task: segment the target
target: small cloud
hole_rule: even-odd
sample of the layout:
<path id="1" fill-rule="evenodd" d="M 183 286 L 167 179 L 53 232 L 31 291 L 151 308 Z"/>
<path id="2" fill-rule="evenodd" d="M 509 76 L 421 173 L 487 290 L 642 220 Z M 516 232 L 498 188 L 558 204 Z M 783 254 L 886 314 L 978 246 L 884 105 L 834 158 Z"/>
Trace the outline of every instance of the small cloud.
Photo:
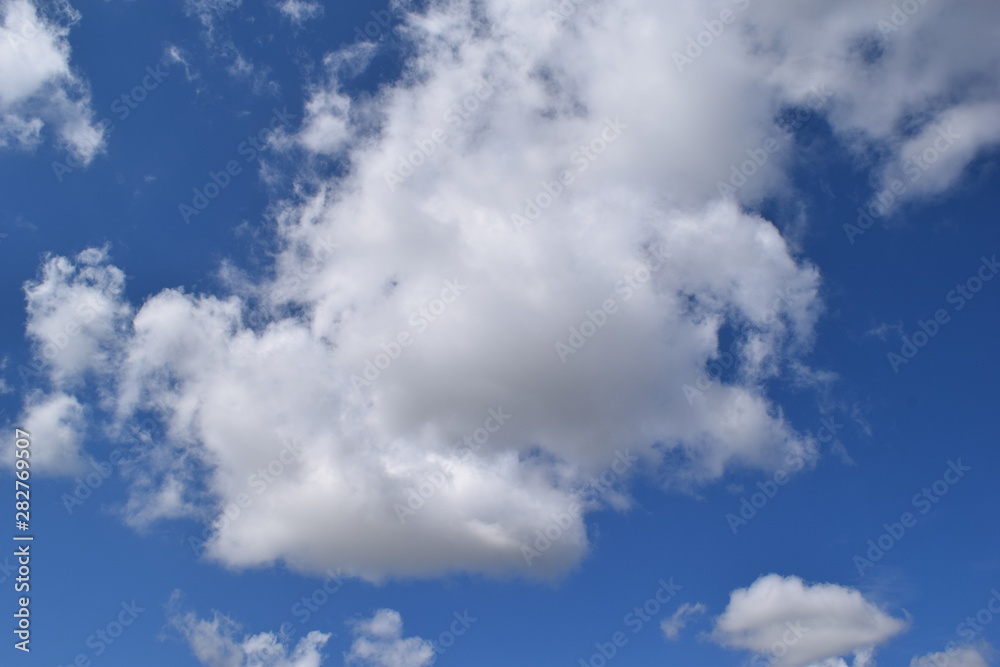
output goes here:
<path id="1" fill-rule="evenodd" d="M 46 446 L 35 449 L 32 453 L 33 468 L 36 464 L 39 470 L 50 475 L 71 475 L 81 473 L 85 468 L 85 461 L 81 449 L 82 435 L 86 425 L 84 417 L 84 408 L 74 396 L 59 391 L 48 395 L 34 394 L 26 400 L 23 412 L 19 419 L 19 423 L 23 429 L 31 433 L 37 442 L 44 442 Z"/>
<path id="2" fill-rule="evenodd" d="M 344 661 L 349 665 L 361 665 L 365 667 L 426 667 L 434 662 L 434 652 L 432 644 L 428 641 L 418 637 L 402 638 L 402 619 L 397 611 L 389 609 L 380 609 L 369 619 L 355 623 L 353 629 L 355 639 Z"/>
<path id="3" fill-rule="evenodd" d="M 316 2 L 305 0 L 284 0 L 278 4 L 279 11 L 295 25 L 300 26 L 307 21 L 315 19 L 323 14 L 323 6 Z"/>
<path id="4" fill-rule="evenodd" d="M 187 54 L 179 47 L 175 45 L 166 46 L 162 57 L 164 62 L 168 65 L 180 64 L 184 69 L 186 80 L 191 81 L 197 79 L 199 76 L 197 72 L 190 64 Z"/>
<path id="5" fill-rule="evenodd" d="M 23 218 L 23 217 L 19 215 L 14 218 L 13 224 L 16 229 L 21 229 L 33 232 L 39 231 L 37 225 Z"/>
<path id="6" fill-rule="evenodd" d="M 243 0 L 186 0 L 184 8 L 186 14 L 199 20 L 204 30 L 205 38 L 211 42 L 214 38 L 215 31 L 217 22 L 230 12 L 241 6 Z"/>
<path id="7" fill-rule="evenodd" d="M 944 665 L 948 667 L 988 667 L 996 651 L 988 644 L 984 643 L 979 646 L 966 645 L 953 647 L 945 651 L 933 653 L 918 657 L 914 657 L 910 663 L 910 667 L 938 667 Z"/>
<path id="8" fill-rule="evenodd" d="M 837 381 L 838 377 L 837 373 L 825 369 L 811 368 L 800 362 L 790 363 L 791 379 L 795 386 L 806 388 L 813 388 L 821 390 L 828 390 L 830 386 Z"/>
<path id="9" fill-rule="evenodd" d="M 679 636 L 680 631 L 685 627 L 690 617 L 705 613 L 707 609 L 705 605 L 700 603 L 693 604 L 685 603 L 679 607 L 677 611 L 670 617 L 661 621 L 661 629 L 669 640 L 676 640 Z"/>
<path id="10" fill-rule="evenodd" d="M 230 667 L 234 665 L 256 665 L 260 667 L 317 667 L 323 664 L 322 649 L 331 635 L 312 631 L 302 638 L 294 648 L 285 642 L 286 637 L 270 632 L 264 632 L 253 635 L 243 634 L 241 626 L 229 617 L 216 611 L 210 620 L 200 619 L 193 612 L 179 613 L 181 593 L 175 590 L 166 606 L 169 624 L 180 633 L 201 665 L 208 667 Z"/>
<path id="11" fill-rule="evenodd" d="M 848 465 L 856 465 L 856 463 L 850 455 L 843 443 L 836 439 L 830 446 L 830 451 L 840 459 L 843 464 Z"/>
<path id="12" fill-rule="evenodd" d="M 889 338 L 889 334 L 894 332 L 897 335 L 894 337 L 902 337 L 904 333 L 901 321 L 894 324 L 882 323 L 866 332 L 864 333 L 865 337 L 874 337 L 884 342 L 886 342 Z"/>
<path id="13" fill-rule="evenodd" d="M 889 615 L 865 598 L 858 590 L 829 583 L 808 584 L 798 577 L 770 574 L 761 577 L 747 588 L 733 591 L 726 609 L 717 619 L 711 638 L 721 645 L 750 651 L 767 659 L 769 667 L 800 667 L 820 665 L 827 667 L 847 667 L 842 656 L 853 655 L 853 667 L 871 666 L 875 648 L 907 629 L 907 621 Z"/>

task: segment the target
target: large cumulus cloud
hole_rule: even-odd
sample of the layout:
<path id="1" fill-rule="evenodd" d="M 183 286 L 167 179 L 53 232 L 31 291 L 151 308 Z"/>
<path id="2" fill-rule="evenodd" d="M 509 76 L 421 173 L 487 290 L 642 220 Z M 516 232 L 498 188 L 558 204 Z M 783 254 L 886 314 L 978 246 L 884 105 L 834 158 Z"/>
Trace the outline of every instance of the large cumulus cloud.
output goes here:
<path id="1" fill-rule="evenodd" d="M 579 1 L 560 4 L 560 13 L 532 2 L 432 3 L 423 12 L 400 5 L 398 35 L 410 48 L 401 78 L 369 96 L 349 96 L 347 79 L 363 69 L 376 46 L 355 45 L 326 58 L 327 73 L 312 83 L 301 130 L 279 143 L 302 159 L 292 198 L 274 204 L 274 224 L 282 249 L 268 278 L 234 278 L 231 293 L 209 295 L 166 289 L 135 308 L 106 286 L 129 326 L 100 331 L 101 377 L 74 355 L 52 361 L 57 390 L 73 396 L 73 373 L 99 385 L 109 432 L 151 413 L 165 425 L 127 507 L 133 518 L 195 514 L 211 521 L 243 494 L 251 500 L 236 520 L 219 523 L 206 548 L 210 556 L 237 567 L 280 561 L 317 573 L 333 566 L 365 578 L 464 571 L 553 575 L 573 567 L 587 553 L 586 513 L 602 502 L 627 507 L 627 479 L 641 468 L 680 488 L 709 483 L 733 467 L 775 469 L 790 455 L 814 461 L 816 444 L 790 424 L 764 390 L 767 381 L 804 362 L 820 307 L 821 276 L 753 206 L 765 196 L 794 197 L 786 172 L 797 150 L 788 112 L 808 106 L 849 149 L 872 162 L 875 184 L 905 161 L 911 143 L 936 122 L 953 122 L 966 139 L 937 178 L 932 192 L 944 191 L 995 136 L 982 109 L 998 100 L 988 22 L 981 16 L 961 35 L 943 9 L 924 4 L 897 32 L 879 30 L 880 8 L 859 2 L 693 3 Z M 56 259 L 28 291 L 34 313 L 74 288 L 70 259 Z M 731 374 L 691 403 L 681 389 L 722 353 L 723 346 L 739 359 Z M 929 40 L 943 45 L 960 41 L 980 57 L 945 49 L 933 67 L 922 67 L 917 48 Z M 676 63 L 707 22 L 718 33 L 689 64 Z M 594 495 L 592 482 L 621 460 L 642 462 L 610 475 L 611 488 Z M 349 166 L 342 178 L 321 175 L 330 156 Z M 546 545 L 537 558 L 525 558 L 524 545 Z M 39 319 L 30 334 L 43 344 L 46 328 Z M 974 3 L 959 3 L 947 12 L 970 12 Z M 733 170 L 751 174 L 738 184 Z"/>

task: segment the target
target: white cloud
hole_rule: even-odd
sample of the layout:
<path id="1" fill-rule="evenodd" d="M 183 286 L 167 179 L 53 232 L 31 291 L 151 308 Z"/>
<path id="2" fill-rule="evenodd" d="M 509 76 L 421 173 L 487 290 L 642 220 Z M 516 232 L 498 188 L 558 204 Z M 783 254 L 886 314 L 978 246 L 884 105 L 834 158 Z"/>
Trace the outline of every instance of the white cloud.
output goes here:
<path id="1" fill-rule="evenodd" d="M 690 617 L 705 613 L 707 609 L 705 605 L 700 603 L 695 604 L 685 603 L 679 607 L 677 611 L 668 618 L 661 620 L 661 629 L 667 638 L 673 640 L 677 639 L 681 630 L 685 627 Z"/>
<path id="2" fill-rule="evenodd" d="M 131 310 L 121 302 L 124 286 L 124 272 L 107 264 L 106 249 L 89 249 L 78 254 L 74 260 L 61 257 L 50 257 L 44 262 L 39 280 L 26 283 L 24 288 L 27 304 L 26 334 L 35 346 L 37 354 L 50 367 L 53 384 L 58 387 L 72 386 L 87 372 L 105 370 L 111 363 L 112 349 L 126 325 Z"/>
<path id="3" fill-rule="evenodd" d="M 0 119 L 0 148 L 10 146 L 27 148 L 38 144 L 41 140 L 41 131 L 45 123 L 39 118 L 24 118 L 16 114 L 4 113 Z"/>
<path id="4" fill-rule="evenodd" d="M 61 392 L 56 392 L 45 396 L 34 394 L 26 398 L 24 410 L 19 420 L 19 425 L 30 434 L 35 441 L 45 443 L 44 447 L 36 447 L 32 452 L 32 465 L 37 473 L 52 475 L 77 475 L 85 469 L 85 461 L 80 449 L 83 432 L 85 428 L 84 409 L 75 397 Z"/>
<path id="5" fill-rule="evenodd" d="M 859 591 L 833 584 L 805 584 L 799 577 L 771 574 L 761 577 L 748 588 L 732 591 L 727 609 L 717 619 L 711 638 L 723 645 L 751 651 L 766 658 L 772 667 L 848 667 L 841 656 L 854 655 L 853 667 L 863 667 L 870 664 L 874 649 L 904 630 L 907 624 L 903 620 L 892 617 L 864 598 Z"/>
<path id="6" fill-rule="evenodd" d="M 34 348 L 37 368 L 46 372 L 50 386 L 27 393 L 19 422 L 38 439 L 48 443 L 35 454 L 41 474 L 72 475 L 81 472 L 88 457 L 81 451 L 86 424 L 84 407 L 73 392 L 81 387 L 83 380 L 93 373 L 104 374 L 113 364 L 112 355 L 116 349 L 129 315 L 129 308 L 121 302 L 125 276 L 120 270 L 106 265 L 106 250 L 90 249 L 80 253 L 72 260 L 61 257 L 50 257 L 45 260 L 38 280 L 24 284 L 27 307 L 26 333 Z"/>
<path id="7" fill-rule="evenodd" d="M 889 339 L 890 334 L 898 338 L 903 336 L 905 332 L 903 328 L 902 321 L 898 321 L 895 323 L 881 323 L 863 334 L 867 337 L 875 337 L 885 343 Z"/>
<path id="8" fill-rule="evenodd" d="M 993 648 L 985 644 L 981 646 L 957 646 L 947 651 L 928 654 L 924 656 L 913 658 L 909 667 L 988 667 L 994 653 Z"/>
<path id="9" fill-rule="evenodd" d="M 171 64 L 178 64 L 183 66 L 186 80 L 192 81 L 200 77 L 189 61 L 190 55 L 182 48 L 173 44 L 165 46 L 162 58 L 164 62 Z"/>
<path id="10" fill-rule="evenodd" d="M 184 9 L 187 15 L 198 19 L 204 29 L 207 39 L 213 39 L 217 23 L 231 12 L 242 6 L 242 0 L 185 0 Z"/>
<path id="11" fill-rule="evenodd" d="M 308 101 L 305 108 L 306 116 L 305 125 L 298 138 L 299 142 L 311 152 L 335 154 L 342 150 L 350 135 L 347 116 L 350 105 L 349 97 L 338 91 L 323 91 L 315 94 Z"/>
<path id="12" fill-rule="evenodd" d="M 378 609 L 370 619 L 357 622 L 352 629 L 355 638 L 344 661 L 349 665 L 357 665 L 365 667 L 426 667 L 434 662 L 434 651 L 430 642 L 418 637 L 402 638 L 402 620 L 398 612 L 390 609 Z"/>
<path id="13" fill-rule="evenodd" d="M 988 74 L 997 68 L 994 38 L 984 15 L 957 32 L 949 13 L 1000 12 L 966 1 L 942 10 L 925 5 L 904 31 L 878 38 L 879 7 L 860 1 L 750 3 L 683 73 L 669 65 L 713 16 L 703 4 L 641 0 L 569 3 L 568 16 L 553 22 L 545 5 L 511 0 L 480 3 L 432 2 L 425 13 L 400 11 L 398 36 L 409 55 L 402 78 L 371 94 L 347 98 L 342 81 L 369 62 L 376 46 L 359 44 L 327 57 L 322 79 L 311 83 L 295 150 L 343 158 L 348 173 L 336 180 L 315 176 L 308 158 L 294 178 L 295 199 L 274 204 L 281 248 L 272 277 L 234 286 L 233 294 L 195 295 L 176 289 L 150 296 L 118 337 L 99 385 L 115 421 L 153 412 L 166 426 L 137 490 L 141 517 L 173 516 L 196 507 L 209 518 L 246 489 L 246 478 L 275 457 L 287 437 L 302 442 L 303 454 L 267 487 L 267 496 L 213 536 L 207 554 L 239 568 L 281 561 L 296 569 L 321 573 L 330 567 L 371 579 L 464 571 L 552 576 L 574 568 L 589 550 L 585 508 L 575 507 L 587 480 L 613 462 L 616 450 L 627 448 L 666 485 L 687 488 L 717 480 L 733 467 L 778 470 L 789 455 L 815 461 L 816 443 L 789 423 L 763 388 L 769 378 L 820 376 L 803 366 L 821 308 L 819 271 L 797 255 L 775 225 L 746 208 L 766 195 L 791 197 L 786 170 L 796 151 L 793 138 L 774 116 L 811 100 L 841 141 L 864 158 L 877 145 L 892 164 L 925 126 L 906 127 L 907 119 L 981 126 L 941 173 L 939 193 L 991 139 L 981 111 L 1000 97 Z M 682 389 L 723 353 L 719 341 L 735 330 L 737 364 L 732 375 L 690 404 Z M 498 407 L 512 416 L 471 458 L 457 448 Z M 530 566 L 520 550 L 555 524 L 561 536 Z M 443 480 L 404 523 L 397 511 L 431 478 Z M 718 182 L 731 179 L 734 168 L 756 172 L 730 197 L 720 197 Z M 883 56 L 868 64 L 857 47 L 867 38 L 883 41 Z M 914 63 L 928 39 L 942 55 L 921 70 Z M 51 371 L 69 378 L 84 371 L 67 355 Z M 972 73 L 983 75 L 974 92 L 960 88 Z M 199 17 L 217 5 L 191 3 Z M 109 299 L 131 311 L 109 287 Z M 612 314 L 598 311 L 613 298 Z"/>
<path id="14" fill-rule="evenodd" d="M 943 111 L 936 122 L 925 126 L 913 136 L 901 141 L 895 161 L 887 165 L 882 185 L 891 184 L 893 179 L 904 184 L 907 188 L 903 195 L 907 198 L 925 198 L 945 192 L 958 182 L 968 164 L 986 147 L 996 146 L 1000 141 L 1000 102 L 983 102 L 965 105 Z"/>
<path id="15" fill-rule="evenodd" d="M 254 63 L 237 44 L 228 25 L 229 15 L 242 8 L 242 0 L 185 0 L 184 7 L 186 15 L 199 21 L 202 28 L 201 35 L 209 55 L 213 60 L 217 59 L 223 63 L 228 74 L 233 77 L 249 83 L 254 94 L 263 95 L 275 95 L 279 89 L 278 82 L 270 78 L 271 68 Z M 183 57 L 176 49 L 166 54 L 169 60 L 176 60 L 177 55 Z M 186 73 L 189 80 L 193 78 L 188 70 L 188 63 L 184 62 Z"/>
<path id="16" fill-rule="evenodd" d="M 279 10 L 293 23 L 297 25 L 302 25 L 307 21 L 317 18 L 323 14 L 323 6 L 318 2 L 307 0 L 281 0 L 278 5 Z"/>
<path id="17" fill-rule="evenodd" d="M 179 595 L 176 591 L 168 606 L 169 621 L 182 635 L 201 665 L 208 667 L 318 667 L 323 664 L 322 650 L 331 635 L 314 631 L 307 633 L 293 648 L 280 637 L 268 631 L 252 635 L 241 633 L 241 626 L 226 616 L 215 611 L 211 620 L 199 619 L 192 611 L 181 615 L 177 610 Z"/>
<path id="18" fill-rule="evenodd" d="M 104 130 L 94 122 L 88 86 L 70 67 L 69 29 L 79 18 L 79 14 L 66 2 L 50 3 L 45 17 L 30 0 L 3 0 L 0 4 L 0 148 L 30 149 L 41 142 L 44 125 L 53 125 L 59 142 L 85 165 L 104 149 Z"/>
<path id="19" fill-rule="evenodd" d="M 13 392 L 13 388 L 8 385 L 4 376 L 10 359 L 6 356 L 3 356 L 0 360 L 0 395 L 11 393 Z"/>
<path id="20" fill-rule="evenodd" d="M 204 512 L 187 497 L 188 493 L 187 488 L 191 481 L 190 475 L 186 475 L 183 466 L 179 466 L 172 462 L 168 464 L 163 459 L 170 454 L 162 450 L 154 453 L 159 459 L 153 466 L 159 470 L 168 469 L 158 476 L 142 471 L 132 474 L 130 496 L 120 512 L 126 523 L 139 530 L 144 530 L 157 521 L 165 519 L 173 519 L 186 517 L 203 518 Z M 186 454 L 181 450 L 177 455 L 182 457 Z"/>

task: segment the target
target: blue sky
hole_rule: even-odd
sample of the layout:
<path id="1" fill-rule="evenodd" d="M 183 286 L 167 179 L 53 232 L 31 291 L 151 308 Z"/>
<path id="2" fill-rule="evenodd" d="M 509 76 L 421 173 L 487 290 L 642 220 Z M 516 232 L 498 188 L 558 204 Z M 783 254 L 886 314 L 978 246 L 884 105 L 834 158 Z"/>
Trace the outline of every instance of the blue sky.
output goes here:
<path id="1" fill-rule="evenodd" d="M 1000 235 L 995 224 L 1000 105 L 994 7 L 981 3 L 752 2 L 421 2 L 332 4 L 307 0 L 177 0 L 172 2 L 0 0 L 0 252 L 3 258 L 0 416 L 14 452 L 16 427 L 31 433 L 30 653 L 17 649 L 10 621 L 2 664 L 277 666 L 547 665 L 848 667 L 996 665 L 1000 610 L 996 428 Z M 0 559 L 4 614 L 17 611 L 15 542 Z"/>

